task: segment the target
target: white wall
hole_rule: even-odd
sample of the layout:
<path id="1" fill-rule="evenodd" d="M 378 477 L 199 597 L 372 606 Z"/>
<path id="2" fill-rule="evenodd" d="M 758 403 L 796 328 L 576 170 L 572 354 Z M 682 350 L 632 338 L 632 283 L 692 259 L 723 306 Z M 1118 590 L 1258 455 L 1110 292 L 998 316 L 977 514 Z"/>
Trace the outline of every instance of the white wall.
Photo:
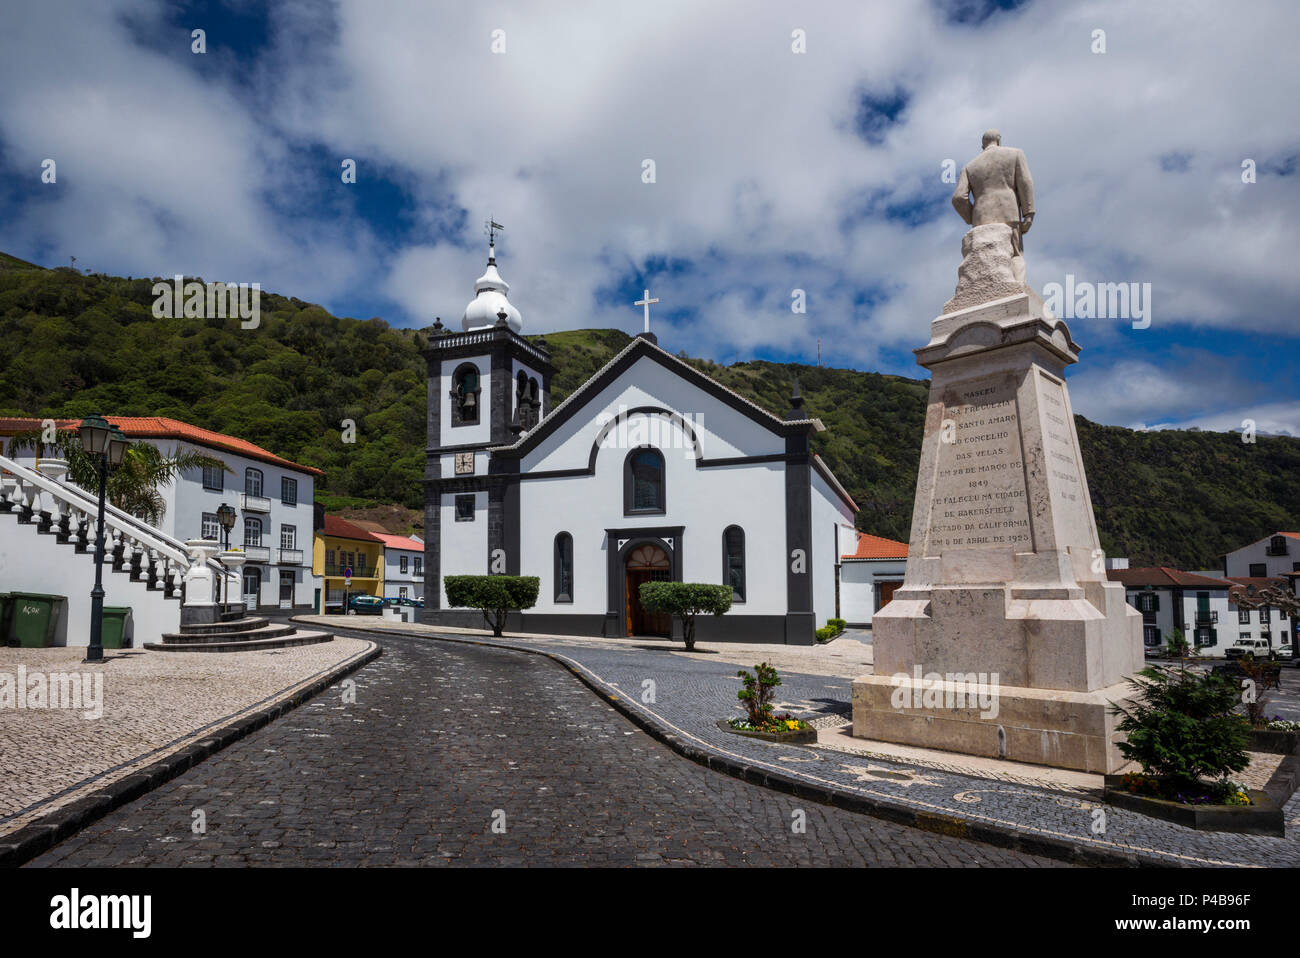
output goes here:
<path id="1" fill-rule="evenodd" d="M 841 616 L 846 622 L 870 624 L 875 610 L 875 583 L 883 581 L 902 582 L 906 568 L 906 559 L 882 559 L 878 560 L 856 560 L 843 562 L 841 568 Z M 853 550 L 846 548 L 846 553 Z"/>
<path id="2" fill-rule="evenodd" d="M 406 588 L 406 597 L 413 599 L 423 598 L 424 591 L 423 565 L 417 575 L 415 564 L 417 560 L 423 561 L 424 553 L 405 550 L 385 546 L 384 555 L 385 566 L 384 597 L 400 597 L 402 587 Z M 407 557 L 407 573 L 401 573 L 401 557 Z"/>
<path id="3" fill-rule="evenodd" d="M 67 596 L 67 601 L 55 639 L 56 645 L 89 646 L 91 596 L 95 576 L 93 551 L 77 555 L 72 544 L 56 542 L 54 535 L 37 534 L 35 525 L 21 525 L 13 513 L 0 516 L 0 592 L 26 592 Z M 131 582 L 127 573 L 113 573 L 107 557 L 103 569 L 104 606 L 130 606 L 133 612 L 135 647 L 140 648 L 144 642 L 157 642 L 162 633 L 179 631 L 181 600 L 164 598 L 161 591 L 149 591 L 144 581 Z"/>
<path id="4" fill-rule="evenodd" d="M 1226 575 L 1232 577 L 1250 577 L 1250 564 L 1265 564 L 1267 577 L 1280 577 L 1289 572 L 1297 570 L 1297 565 L 1300 561 L 1300 540 L 1285 536 L 1281 539 L 1286 549 L 1286 554 L 1278 556 L 1266 555 L 1273 536 L 1269 536 L 1225 555 Z"/>
<path id="5" fill-rule="evenodd" d="M 624 515 L 623 467 L 629 447 L 602 447 L 596 456 L 595 475 L 520 482 L 522 573 L 542 579 L 537 612 L 597 614 L 607 611 L 607 528 L 646 528 L 684 525 L 683 577 L 687 581 L 723 583 L 723 532 L 730 524 L 740 525 L 746 536 L 746 601 L 735 605 L 730 615 L 786 613 L 784 490 L 784 462 L 697 468 L 688 433 L 666 417 L 640 414 L 628 418 L 627 439 L 635 446 L 637 434 L 652 435 L 648 420 L 653 417 L 665 462 L 665 515 Z M 696 425 L 704 457 L 715 458 L 783 451 L 785 443 L 708 395 L 672 376 L 679 395 L 673 396 L 659 366 L 644 360 L 604 391 L 603 405 L 593 405 L 525 457 L 526 468 L 537 470 L 585 468 L 597 432 L 596 413 L 653 404 L 702 414 Z M 574 603 L 554 604 L 553 561 L 554 536 L 564 530 L 574 538 Z"/>
<path id="6" fill-rule="evenodd" d="M 812 570 L 814 578 L 813 601 L 817 628 L 826 625 L 828 620 L 835 617 L 835 584 L 836 568 L 843 553 L 851 550 L 843 545 L 842 528 L 847 524 L 851 529 L 854 517 L 852 513 L 822 476 L 813 469 L 812 474 L 812 487 L 811 504 L 813 553 Z"/>
<path id="7" fill-rule="evenodd" d="M 445 591 L 442 587 L 441 576 L 464 574 L 485 574 L 489 572 L 487 558 L 488 493 L 484 491 L 472 493 L 475 497 L 475 517 L 473 521 L 455 521 L 455 504 L 456 494 L 442 494 L 441 499 L 440 527 L 441 533 L 439 596 L 439 607 L 447 608 Z M 425 596 L 427 606 L 431 597 Z"/>
<path id="8" fill-rule="evenodd" d="M 568 420 L 523 458 L 520 470 L 526 472 L 585 467 L 592 446 L 605 423 L 619 414 L 620 410 L 646 406 L 658 406 L 673 410 L 690 419 L 699 438 L 704 457 L 712 459 L 784 453 L 785 440 L 648 357 L 643 357 L 584 405 L 582 412 Z M 677 450 L 684 455 L 689 454 L 689 448 Z"/>

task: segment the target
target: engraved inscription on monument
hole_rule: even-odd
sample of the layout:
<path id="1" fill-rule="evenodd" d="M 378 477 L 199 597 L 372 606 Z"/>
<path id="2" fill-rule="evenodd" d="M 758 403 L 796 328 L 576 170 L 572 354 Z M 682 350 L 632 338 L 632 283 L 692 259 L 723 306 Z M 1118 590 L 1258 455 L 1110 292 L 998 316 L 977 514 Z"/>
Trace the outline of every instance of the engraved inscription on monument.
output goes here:
<path id="1" fill-rule="evenodd" d="M 938 449 L 936 480 L 926 554 L 933 555 L 956 549 L 1000 549 L 1009 547 L 1027 552 L 1031 539 L 1015 386 L 1009 378 L 1001 377 L 954 384 L 944 391 L 944 422 Z"/>
<path id="2" fill-rule="evenodd" d="M 1070 413 L 1063 385 L 1039 370 L 1035 377 L 1042 420 L 1043 452 L 1049 487 L 1052 493 L 1054 518 L 1059 538 L 1058 547 L 1074 546 L 1093 549 L 1096 540 L 1073 432 Z"/>

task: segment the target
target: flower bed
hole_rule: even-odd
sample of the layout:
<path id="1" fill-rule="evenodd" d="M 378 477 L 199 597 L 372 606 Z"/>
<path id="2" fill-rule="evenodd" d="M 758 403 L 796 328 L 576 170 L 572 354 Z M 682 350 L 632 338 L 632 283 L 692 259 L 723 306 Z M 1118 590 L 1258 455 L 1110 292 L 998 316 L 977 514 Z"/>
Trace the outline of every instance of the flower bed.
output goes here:
<path id="1" fill-rule="evenodd" d="M 1129 773 L 1124 775 L 1106 775 L 1104 795 L 1106 803 L 1199 830 L 1285 836 L 1285 824 L 1281 807 L 1265 793 L 1230 781 L 1192 786 L 1156 776 Z"/>
<path id="2" fill-rule="evenodd" d="M 816 742 L 817 730 L 807 723 L 785 713 L 780 715 L 772 716 L 771 721 L 756 726 L 743 718 L 722 719 L 717 722 L 719 728 L 737 734 L 776 742 L 798 744 Z"/>

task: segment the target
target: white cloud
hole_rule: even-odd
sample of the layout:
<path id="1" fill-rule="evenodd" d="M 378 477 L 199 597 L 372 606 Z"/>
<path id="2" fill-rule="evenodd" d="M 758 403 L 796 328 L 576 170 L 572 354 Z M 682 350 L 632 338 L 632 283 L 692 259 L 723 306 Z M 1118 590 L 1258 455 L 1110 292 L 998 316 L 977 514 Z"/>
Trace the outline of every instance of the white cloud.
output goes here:
<path id="1" fill-rule="evenodd" d="M 313 6 L 282 6 L 273 18 L 274 44 L 240 89 L 202 66 L 135 47 L 116 14 L 124 8 L 143 18 L 155 6 L 134 1 L 80 9 L 75 30 L 55 4 L 27 8 L 0 38 L 0 129 L 7 163 L 35 172 L 42 156 L 59 156 L 61 187 L 0 232 L 0 249 L 20 237 L 134 274 L 183 272 L 244 281 L 329 304 L 383 295 L 398 307 L 389 318 L 424 325 L 438 315 L 454 329 L 484 260 L 479 224 L 490 212 L 507 225 L 500 263 L 529 332 L 602 325 L 639 330 L 640 310 L 601 294 L 650 256 L 690 261 L 696 268 L 651 277 L 661 316 L 695 308 L 692 324 L 658 326 L 664 346 L 724 359 L 771 347 L 812 352 L 819 337 L 838 365 L 867 366 L 920 344 L 954 285 L 963 225 L 945 206 L 952 186 L 939 181 L 943 159 L 967 162 L 990 124 L 1026 151 L 1037 181 L 1039 214 L 1027 244 L 1030 281 L 1039 287 L 1072 272 L 1081 280 L 1152 282 L 1156 328 L 1193 324 L 1293 336 L 1299 286 L 1290 253 L 1300 247 L 1300 195 L 1291 179 L 1266 174 L 1267 163 L 1300 151 L 1291 115 L 1300 84 L 1291 62 L 1300 12 L 1287 3 L 1184 4 L 1173 18 L 1154 5 L 1038 3 L 974 29 L 944 25 L 928 0 L 868 5 L 846 1 L 795 8 L 776 3 L 532 4 L 339 3 L 334 25 Z M 357 159 L 361 178 L 396 169 L 411 179 L 429 235 L 407 248 L 390 248 L 341 200 L 305 220 L 276 214 L 277 191 L 317 174 L 287 167 L 302 146 Z M 1130 384 L 1114 369 L 1090 370 L 1085 351 L 1074 401 L 1082 413 L 1109 423 L 1178 419 L 1207 400 L 1195 369 L 1175 373 L 1152 366 Z M 852 133 L 856 91 L 909 91 L 903 122 L 872 148 Z M 843 234 L 836 225 L 876 192 L 944 204 L 944 216 L 918 228 L 864 218 Z M 1184 173 L 1164 172 L 1158 158 L 1173 151 L 1189 155 Z M 1262 167 L 1258 184 L 1240 184 L 1240 161 L 1250 156 Z M 856 289 L 888 292 L 875 308 L 853 306 Z M 809 314 L 789 313 L 790 289 L 808 290 Z M 808 54 L 790 53 L 790 30 L 807 30 Z M 1091 31 L 1106 28 L 1109 53 L 1090 54 Z M 467 210 L 465 232 L 448 240 L 438 233 Z M 1116 333 L 1074 329 L 1085 348 Z M 490 53 L 491 30 L 506 30 L 507 54 Z M 641 161 L 656 160 L 658 183 L 641 183 Z"/>

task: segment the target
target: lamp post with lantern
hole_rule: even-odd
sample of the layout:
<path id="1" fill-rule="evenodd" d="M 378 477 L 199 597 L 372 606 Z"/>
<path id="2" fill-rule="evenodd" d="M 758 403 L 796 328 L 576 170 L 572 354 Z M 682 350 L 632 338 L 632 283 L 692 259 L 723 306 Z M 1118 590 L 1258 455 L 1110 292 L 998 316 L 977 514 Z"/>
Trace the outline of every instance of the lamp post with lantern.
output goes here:
<path id="1" fill-rule="evenodd" d="M 223 547 L 225 552 L 230 552 L 229 540 L 230 532 L 234 525 L 236 518 L 236 510 L 227 503 L 222 503 L 217 512 L 218 521 L 223 531 L 224 542 Z M 228 595 L 228 575 L 223 561 L 222 592 L 222 610 L 224 613 Z"/>
<path id="2" fill-rule="evenodd" d="M 109 424 L 101 415 L 93 414 L 81 422 L 78 433 L 83 450 L 93 458 L 98 472 L 98 500 L 95 557 L 95 583 L 91 593 L 92 601 L 89 646 L 85 662 L 99 662 L 103 660 L 102 623 L 104 591 L 102 577 L 105 537 L 105 512 L 106 482 L 109 469 L 120 464 L 129 443 L 117 426 Z"/>

